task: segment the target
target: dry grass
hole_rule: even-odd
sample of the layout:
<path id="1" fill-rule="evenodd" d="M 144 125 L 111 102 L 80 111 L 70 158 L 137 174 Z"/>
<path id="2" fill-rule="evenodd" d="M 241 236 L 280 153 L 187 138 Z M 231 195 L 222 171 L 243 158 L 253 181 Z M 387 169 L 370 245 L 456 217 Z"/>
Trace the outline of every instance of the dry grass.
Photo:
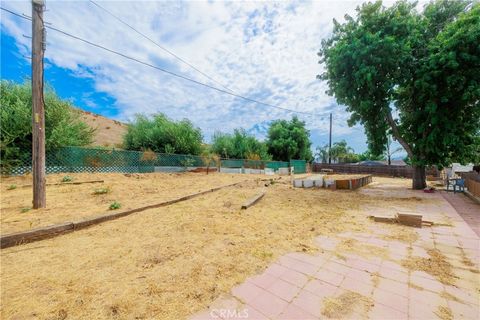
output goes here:
<path id="1" fill-rule="evenodd" d="M 453 315 L 451 310 L 449 307 L 443 306 L 439 306 L 436 312 L 435 313 L 440 319 L 445 320 L 451 320 L 453 319 Z"/>
<path id="2" fill-rule="evenodd" d="M 465 304 L 465 302 L 457 297 L 445 291 L 441 291 L 443 292 L 439 295 L 442 297 L 448 300 L 454 301 L 457 302 L 464 304 Z"/>
<path id="3" fill-rule="evenodd" d="M 1 254 L 2 303 L 1 318 L 77 319 L 84 318 L 111 319 L 182 319 L 206 307 L 219 295 L 229 292 L 233 286 L 242 282 L 248 277 L 261 271 L 280 256 L 291 251 L 314 251 L 313 238 L 319 234 L 334 237 L 337 233 L 352 231 L 364 232 L 374 225 L 364 214 L 358 214 L 360 205 L 402 205 L 404 201 L 397 202 L 358 192 L 304 189 L 292 188 L 289 184 L 277 183 L 269 187 L 264 198 L 249 210 L 240 210 L 241 204 L 264 187 L 262 183 L 251 181 L 241 186 L 228 188 L 167 207 L 150 210 L 55 238 L 2 250 Z M 161 181 L 168 182 L 168 175 L 156 176 L 159 181 L 142 175 L 120 178 L 112 187 L 112 191 L 107 197 L 123 189 L 132 195 L 126 199 L 139 203 L 152 200 L 159 192 L 147 193 L 148 188 L 173 189 L 185 193 L 185 188 L 205 190 L 207 184 L 229 183 L 248 178 L 244 175 L 234 176 L 187 174 L 188 180 L 178 179 L 179 186 L 168 184 L 164 186 Z M 367 245 L 345 242 L 343 249 L 360 254 L 370 255 L 374 249 Z M 346 296 L 343 300 L 355 299 L 361 310 L 365 306 L 363 297 Z M 91 186 L 85 190 L 92 200 L 103 196 L 91 196 Z M 136 189 L 144 191 L 142 196 L 134 194 Z M 383 257 L 386 253 L 381 250 L 374 253 Z M 69 191 L 68 196 L 74 197 L 76 193 Z M 80 205 L 89 207 L 89 203 L 85 201 Z M 148 183 L 156 183 L 154 187 Z"/>
<path id="4" fill-rule="evenodd" d="M 5 191 L 8 186 L 12 184 L 22 185 L 31 183 L 31 176 L 23 176 L 2 178 L 0 186 L 2 200 L 0 205 L 2 233 L 11 233 L 63 222 L 80 220 L 87 217 L 107 213 L 110 203 L 116 201 L 122 203 L 122 211 L 157 203 L 211 188 L 241 181 L 258 179 L 259 176 L 251 175 L 233 175 L 216 173 L 207 175 L 203 173 L 167 173 L 125 174 L 115 173 L 93 174 L 84 173 L 80 174 L 69 174 L 74 181 L 105 180 L 105 183 L 47 186 L 47 208 L 22 212 L 22 208 L 31 208 L 32 188 L 21 188 Z M 47 183 L 61 182 L 64 174 L 53 174 L 47 176 Z M 109 192 L 102 194 L 94 193 L 97 190 L 109 188 Z"/>
<path id="5" fill-rule="evenodd" d="M 333 319 L 350 319 L 348 318 L 357 319 L 361 316 L 361 317 L 366 319 L 368 312 L 373 304 L 373 300 L 358 293 L 348 291 L 343 293 L 337 297 L 331 297 L 325 298 L 323 302 L 323 307 L 321 313 L 328 318 Z"/>
<path id="6" fill-rule="evenodd" d="M 83 121 L 91 127 L 95 129 L 92 146 L 115 147 L 122 147 L 123 141 L 123 136 L 126 134 L 128 126 L 126 124 L 95 114 L 78 109 L 75 109 L 80 115 Z"/>
<path id="7" fill-rule="evenodd" d="M 335 249 L 337 253 L 347 252 L 354 253 L 361 256 L 369 258 L 373 256 L 377 257 L 388 258 L 389 253 L 388 249 L 369 244 L 363 243 L 355 239 L 344 239 L 339 243 Z"/>
<path id="8" fill-rule="evenodd" d="M 382 238 L 386 240 L 394 240 L 399 241 L 410 244 L 415 242 L 418 240 L 419 236 L 417 232 L 411 227 L 399 225 L 388 225 L 388 230 L 389 228 L 390 233 L 383 236 Z"/>
<path id="9" fill-rule="evenodd" d="M 455 281 L 455 277 L 452 266 L 447 260 L 447 259 L 439 250 L 435 249 L 430 249 L 426 251 L 430 256 L 430 258 L 416 257 L 408 256 L 410 257 L 402 261 L 402 265 L 407 268 L 411 270 L 416 270 L 423 271 L 430 274 L 435 277 L 444 284 L 449 285 L 453 285 Z"/>

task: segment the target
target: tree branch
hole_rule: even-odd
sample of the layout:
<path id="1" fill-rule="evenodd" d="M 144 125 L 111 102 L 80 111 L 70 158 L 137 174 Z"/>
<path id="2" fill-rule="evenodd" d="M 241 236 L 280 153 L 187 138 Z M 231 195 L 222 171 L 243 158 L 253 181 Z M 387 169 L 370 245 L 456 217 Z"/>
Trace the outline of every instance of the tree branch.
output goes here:
<path id="1" fill-rule="evenodd" d="M 411 158 L 413 157 L 413 153 L 411 148 L 400 135 L 397 125 L 394 120 L 393 118 L 390 110 L 387 111 L 386 118 L 387 122 L 390 124 L 392 131 L 393 135 L 406 151 L 409 157 Z"/>

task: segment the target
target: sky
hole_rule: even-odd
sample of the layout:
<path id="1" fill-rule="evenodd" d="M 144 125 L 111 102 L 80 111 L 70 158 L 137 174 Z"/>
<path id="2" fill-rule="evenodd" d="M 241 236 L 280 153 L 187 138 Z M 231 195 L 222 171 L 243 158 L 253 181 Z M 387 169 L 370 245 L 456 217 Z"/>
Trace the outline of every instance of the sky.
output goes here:
<path id="1" fill-rule="evenodd" d="M 142 37 L 89 1 L 48 1 L 44 18 L 51 26 L 159 67 L 219 88 L 225 87 L 242 96 L 301 112 L 309 112 L 317 115 L 297 114 L 310 131 L 313 148 L 328 143 L 329 113 L 333 112 L 333 142 L 345 139 L 358 153 L 367 150 L 366 139 L 362 126 L 347 127 L 349 115 L 332 97 L 326 94 L 327 84 L 315 78 L 323 69 L 317 55 L 322 39 L 328 38 L 333 28 L 333 18 L 343 22 L 345 14 L 353 15 L 360 1 L 217 2 L 211 1 L 98 1 L 99 4 L 167 49 L 215 80 L 211 80 Z M 79 108 L 125 122 L 131 121 L 136 113 L 150 114 L 160 112 L 175 120 L 187 118 L 201 129 L 208 143 L 215 131 L 232 132 L 234 128 L 243 128 L 260 139 L 264 139 L 269 123 L 276 119 L 290 119 L 294 113 L 276 109 L 237 98 L 178 78 L 75 40 L 48 29 L 45 56 L 45 80 L 63 98 L 69 99 Z M 21 82 L 30 78 L 31 22 L 1 10 L 1 78 Z M 2 1 L 0 6 L 31 17 L 30 1 Z"/>

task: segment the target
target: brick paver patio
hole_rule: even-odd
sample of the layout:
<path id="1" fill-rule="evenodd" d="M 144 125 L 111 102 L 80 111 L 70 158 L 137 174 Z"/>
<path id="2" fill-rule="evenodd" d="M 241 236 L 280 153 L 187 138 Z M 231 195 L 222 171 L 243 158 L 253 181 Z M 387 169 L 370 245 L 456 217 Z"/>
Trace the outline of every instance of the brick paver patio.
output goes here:
<path id="1" fill-rule="evenodd" d="M 442 196 L 453 206 L 458 213 L 469 225 L 480 238 L 480 208 L 479 204 L 475 202 L 461 193 L 445 192 L 441 192 Z"/>
<path id="2" fill-rule="evenodd" d="M 439 193 L 424 195 L 414 191 L 405 191 L 434 200 L 417 206 L 417 212 L 434 221 L 451 221 L 438 226 L 414 229 L 418 234 L 418 240 L 410 244 L 394 240 L 385 240 L 384 235 L 388 232 L 384 224 L 378 223 L 368 232 L 349 233 L 339 234 L 334 237 L 318 237 L 314 240 L 319 247 L 319 253 L 314 255 L 295 252 L 282 256 L 262 273 L 249 278 L 243 283 L 232 289 L 231 293 L 221 297 L 211 305 L 209 309 L 196 314 L 191 319 L 327 319 L 329 315 L 327 305 L 336 299 L 353 295 L 357 299 L 340 306 L 345 309 L 339 318 L 360 319 L 479 319 L 479 296 L 480 292 L 479 273 L 479 238 L 469 225 L 444 197 L 448 199 L 450 195 Z M 431 258 L 428 249 L 436 249 L 446 257 L 455 276 L 453 284 L 442 283 L 437 277 L 426 272 L 408 270 L 400 262 L 408 257 Z M 341 258 L 336 251 L 337 244 L 348 239 L 353 239 L 365 244 L 387 250 L 388 256 L 371 256 L 342 253 Z M 460 211 L 465 207 L 459 199 L 449 200 Z M 472 210 L 479 210 L 478 206 Z"/>

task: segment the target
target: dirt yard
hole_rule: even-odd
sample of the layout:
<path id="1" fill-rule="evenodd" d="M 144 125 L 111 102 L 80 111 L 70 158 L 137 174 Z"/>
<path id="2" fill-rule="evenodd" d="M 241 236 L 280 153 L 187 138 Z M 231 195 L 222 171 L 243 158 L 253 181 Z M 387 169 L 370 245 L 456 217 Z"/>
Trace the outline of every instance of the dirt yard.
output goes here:
<path id="1" fill-rule="evenodd" d="M 110 204 L 117 200 L 121 205 L 120 210 L 126 210 L 158 203 L 215 187 L 247 180 L 254 180 L 265 179 L 266 176 L 245 175 L 190 173 L 161 173 L 139 174 L 100 173 L 96 174 L 84 173 L 80 174 L 53 174 L 47 176 L 47 183 L 60 183 L 65 176 L 71 177 L 73 182 L 97 180 L 104 180 L 104 183 L 71 184 L 47 186 L 47 209 L 31 210 L 32 192 L 32 187 L 21 187 L 32 183 L 31 176 L 23 176 L 2 178 L 0 185 L 2 200 L 0 205 L 2 234 L 11 233 L 63 222 L 77 221 L 87 217 L 108 213 Z"/>
<path id="2" fill-rule="evenodd" d="M 89 318 L 93 315 L 99 319 L 182 319 L 209 306 L 216 298 L 247 278 L 263 270 L 280 256 L 293 251 L 313 253 L 318 250 L 313 241 L 317 236 L 334 237 L 338 233 L 357 232 L 369 233 L 378 228 L 368 217 L 372 209 L 391 213 L 399 208 L 412 209 L 432 202 L 428 195 L 404 193 L 399 198 L 394 191 L 383 195 L 383 185 L 400 187 L 408 185 L 408 180 L 380 178 L 371 186 L 356 190 L 294 189 L 287 178 L 267 187 L 246 175 L 209 175 L 187 174 L 167 181 L 166 175 L 139 179 L 132 177 L 107 180 L 113 191 L 102 200 L 91 195 L 94 185 L 54 187 L 65 192 L 58 199 L 68 200 L 69 205 L 62 204 L 36 217 L 44 219 L 51 212 L 62 212 L 61 208 L 72 209 L 72 204 L 81 205 L 78 215 L 93 208 L 105 208 L 113 199 L 132 199 L 126 206 L 142 205 L 186 192 L 186 188 L 192 192 L 221 184 L 226 184 L 250 178 L 248 182 L 163 208 L 153 209 L 55 238 L 1 250 L 2 301 L 1 314 L 4 319 L 38 318 L 43 319 Z M 18 209 L 29 202 L 28 190 L 3 190 L 11 182 L 2 182 L 2 193 L 23 192 L 27 198 L 21 203 L 9 204 L 15 197 L 6 198 L 5 206 L 11 220 Z M 266 196 L 254 206 L 246 210 L 240 210 L 242 202 L 264 189 L 268 190 Z M 386 229 L 393 239 L 403 239 L 413 236 L 403 227 L 387 225 Z M 346 242 L 342 244 L 342 250 L 370 254 L 361 244 Z M 58 180 L 61 176 L 50 176 L 50 180 Z M 52 206 L 56 202 L 50 198 L 49 202 Z M 14 230 L 12 222 L 7 230 Z M 95 198 L 94 205 L 87 201 Z"/>

